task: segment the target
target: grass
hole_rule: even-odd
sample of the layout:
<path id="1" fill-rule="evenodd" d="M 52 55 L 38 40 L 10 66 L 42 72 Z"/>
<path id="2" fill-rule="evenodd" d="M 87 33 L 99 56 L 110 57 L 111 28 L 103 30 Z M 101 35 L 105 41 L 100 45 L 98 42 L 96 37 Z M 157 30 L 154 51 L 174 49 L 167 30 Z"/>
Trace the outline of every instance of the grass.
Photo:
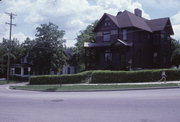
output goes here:
<path id="1" fill-rule="evenodd" d="M 3 80 L 1 82 L 0 80 L 0 85 L 8 84 L 7 83 L 7 81 Z"/>
<path id="2" fill-rule="evenodd" d="M 7 80 L 0 80 L 0 85 L 9 84 L 7 83 L 11 84 L 9 83 L 15 83 L 26 82 L 28 81 L 16 81 L 12 80 L 14 81 L 11 80 L 7 82 Z"/>
<path id="3" fill-rule="evenodd" d="M 18 86 L 12 86 L 9 88 L 13 89 L 26 90 L 45 91 L 83 91 L 100 90 L 117 90 L 128 89 L 149 88 L 162 88 L 171 87 L 175 87 L 180 86 L 176 83 L 166 83 L 164 84 L 151 84 L 135 85 L 118 85 L 114 84 L 110 85 L 105 85 L 101 84 L 97 85 L 62 85 L 64 86 L 56 85 L 34 85 Z"/>

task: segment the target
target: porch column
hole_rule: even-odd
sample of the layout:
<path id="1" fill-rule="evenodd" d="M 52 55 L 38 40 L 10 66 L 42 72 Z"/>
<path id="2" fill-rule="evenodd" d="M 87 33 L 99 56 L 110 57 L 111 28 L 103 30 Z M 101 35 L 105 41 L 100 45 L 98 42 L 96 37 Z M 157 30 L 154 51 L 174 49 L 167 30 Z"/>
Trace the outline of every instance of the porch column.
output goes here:
<path id="1" fill-rule="evenodd" d="M 24 75 L 24 67 L 21 66 L 21 77 L 25 76 Z"/>
<path id="2" fill-rule="evenodd" d="M 86 47 L 85 50 L 85 70 L 87 70 L 87 57 L 86 52 L 87 54 Z"/>

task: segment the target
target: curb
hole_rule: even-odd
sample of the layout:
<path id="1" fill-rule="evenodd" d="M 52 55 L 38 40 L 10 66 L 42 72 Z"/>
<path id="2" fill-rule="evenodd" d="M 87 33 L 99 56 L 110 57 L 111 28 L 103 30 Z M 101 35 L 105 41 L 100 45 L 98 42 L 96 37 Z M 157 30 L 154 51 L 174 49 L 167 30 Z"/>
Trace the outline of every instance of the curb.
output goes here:
<path id="1" fill-rule="evenodd" d="M 98 92 L 113 91 L 126 91 L 141 90 L 151 90 L 166 89 L 176 89 L 180 88 L 180 86 L 170 87 L 153 87 L 139 88 L 129 88 L 115 89 L 101 89 L 103 90 L 99 89 L 94 89 L 90 90 L 92 89 L 86 90 L 71 90 L 73 91 L 66 90 L 58 91 L 44 90 L 32 90 L 22 89 L 10 88 L 10 87 L 9 85 L 9 89 L 14 90 L 22 90 L 29 91 L 44 92 Z"/>

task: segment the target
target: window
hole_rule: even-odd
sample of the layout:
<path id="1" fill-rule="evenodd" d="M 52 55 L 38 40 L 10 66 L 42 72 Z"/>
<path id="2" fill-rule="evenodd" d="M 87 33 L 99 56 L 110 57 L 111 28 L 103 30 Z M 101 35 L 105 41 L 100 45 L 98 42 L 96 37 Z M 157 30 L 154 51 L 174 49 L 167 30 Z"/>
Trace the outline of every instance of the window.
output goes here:
<path id="1" fill-rule="evenodd" d="M 21 74 L 21 68 L 15 68 L 15 74 Z"/>
<path id="2" fill-rule="evenodd" d="M 70 67 L 68 67 L 68 74 L 70 74 Z"/>
<path id="3" fill-rule="evenodd" d="M 165 31 L 161 31 L 161 36 L 160 34 L 162 40 L 163 39 L 165 38 Z"/>
<path id="4" fill-rule="evenodd" d="M 108 27 L 112 24 L 111 23 L 109 18 L 105 18 L 104 22 L 104 26 L 107 27 Z"/>
<path id="5" fill-rule="evenodd" d="M 104 57 L 105 55 L 105 62 L 111 62 L 112 60 L 112 52 L 110 50 L 106 50 L 105 53 Z"/>
<path id="6" fill-rule="evenodd" d="M 127 30 L 125 29 L 123 29 L 123 40 L 127 40 Z"/>
<path id="7" fill-rule="evenodd" d="M 105 25 L 103 26 L 108 27 L 112 24 L 108 21 L 105 21 Z"/>
<path id="8" fill-rule="evenodd" d="M 104 32 L 103 35 L 103 40 L 106 41 L 110 41 L 110 32 Z"/>

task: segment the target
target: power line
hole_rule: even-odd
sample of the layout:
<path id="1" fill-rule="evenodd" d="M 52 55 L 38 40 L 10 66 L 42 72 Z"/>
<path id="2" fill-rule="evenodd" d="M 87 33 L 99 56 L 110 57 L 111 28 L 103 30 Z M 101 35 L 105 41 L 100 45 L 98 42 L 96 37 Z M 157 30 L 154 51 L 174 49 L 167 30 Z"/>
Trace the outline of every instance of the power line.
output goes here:
<path id="1" fill-rule="evenodd" d="M 16 24 L 14 24 L 13 25 L 12 20 L 15 18 L 13 17 L 18 15 L 11 13 L 6 13 L 8 12 L 4 13 L 7 14 L 10 18 L 10 22 L 8 23 L 9 22 L 4 23 L 10 25 L 10 29 L 9 38 L 7 49 L 8 53 L 8 57 L 7 68 L 7 81 L 9 81 L 10 69 L 10 55 L 11 41 L 12 27 L 12 26 L 16 26 Z"/>

